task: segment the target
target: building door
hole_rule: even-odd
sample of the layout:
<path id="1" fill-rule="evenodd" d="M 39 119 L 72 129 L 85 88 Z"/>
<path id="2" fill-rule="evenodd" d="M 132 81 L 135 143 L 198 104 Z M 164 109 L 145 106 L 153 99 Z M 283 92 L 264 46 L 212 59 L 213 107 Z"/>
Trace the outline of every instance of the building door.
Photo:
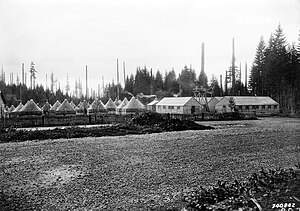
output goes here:
<path id="1" fill-rule="evenodd" d="M 192 106 L 191 109 L 191 114 L 195 114 L 196 109 L 195 106 Z"/>

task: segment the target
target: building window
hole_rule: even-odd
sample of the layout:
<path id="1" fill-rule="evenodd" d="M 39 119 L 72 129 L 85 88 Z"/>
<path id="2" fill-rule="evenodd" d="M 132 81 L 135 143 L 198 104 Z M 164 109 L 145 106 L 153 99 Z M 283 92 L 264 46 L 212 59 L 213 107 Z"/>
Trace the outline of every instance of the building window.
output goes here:
<path id="1" fill-rule="evenodd" d="M 159 110 L 160 108 L 160 106 L 156 106 L 158 107 Z"/>
<path id="2" fill-rule="evenodd" d="M 248 110 L 249 110 L 249 106 L 245 106 L 245 109 Z"/>
<path id="3" fill-rule="evenodd" d="M 169 109 L 174 109 L 174 106 L 168 106 Z"/>
<path id="4" fill-rule="evenodd" d="M 274 105 L 274 109 L 277 109 L 277 105 Z"/>
<path id="5" fill-rule="evenodd" d="M 167 106 L 163 106 L 163 109 L 167 108 L 165 107 Z"/>
<path id="6" fill-rule="evenodd" d="M 177 106 L 177 109 L 180 110 L 180 106 Z"/>
<path id="7" fill-rule="evenodd" d="M 268 109 L 271 109 L 271 105 L 268 105 Z"/>
<path id="8" fill-rule="evenodd" d="M 265 105 L 262 105 L 262 109 L 265 109 Z"/>

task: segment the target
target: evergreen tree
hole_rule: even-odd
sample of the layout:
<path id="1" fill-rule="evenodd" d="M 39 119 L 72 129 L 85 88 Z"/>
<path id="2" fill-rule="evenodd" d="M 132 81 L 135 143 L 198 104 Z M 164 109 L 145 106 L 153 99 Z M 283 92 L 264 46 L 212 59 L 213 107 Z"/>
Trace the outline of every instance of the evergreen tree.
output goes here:
<path id="1" fill-rule="evenodd" d="M 126 92 L 133 93 L 134 81 L 134 77 L 132 73 L 129 78 L 128 75 L 126 78 L 125 87 L 124 89 Z"/>
<path id="2" fill-rule="evenodd" d="M 164 84 L 162 75 L 159 70 L 156 72 L 156 74 L 154 80 L 154 84 L 153 89 L 155 94 L 157 91 L 162 91 L 164 87 L 163 86 Z"/>
<path id="3" fill-rule="evenodd" d="M 285 102 L 285 93 L 288 86 L 289 86 L 287 81 L 288 77 L 289 69 L 288 71 L 289 65 L 289 61 L 288 54 L 286 49 L 287 43 L 283 31 L 280 24 L 274 34 L 270 38 L 268 47 L 266 49 L 266 70 L 262 77 L 263 77 L 263 92 L 269 95 L 277 101 L 282 109 L 285 110 L 287 109 Z"/>
<path id="4" fill-rule="evenodd" d="M 212 90 L 212 96 L 221 96 L 221 89 L 219 85 L 218 79 L 213 75 L 211 80 L 210 82 L 210 86 Z"/>
<path id="5" fill-rule="evenodd" d="M 262 95 L 263 91 L 262 90 L 263 85 L 262 87 L 263 80 L 262 82 L 262 77 L 265 72 L 265 50 L 266 48 L 265 43 L 263 37 L 261 37 L 260 41 L 257 48 L 255 57 L 251 70 L 250 69 L 249 85 L 253 95 Z"/>
<path id="6" fill-rule="evenodd" d="M 194 70 L 185 66 L 182 71 L 181 70 L 179 81 L 180 79 L 181 91 L 181 96 L 193 96 L 193 90 L 195 86 L 196 80 L 196 74 Z"/>
<path id="7" fill-rule="evenodd" d="M 140 67 L 138 67 L 136 73 L 135 77 L 135 81 L 133 89 L 133 94 L 136 95 L 140 93 L 142 93 L 148 95 L 150 94 L 151 90 L 151 77 L 149 72 L 145 66 L 142 70 Z"/>
<path id="8" fill-rule="evenodd" d="M 228 106 L 230 107 L 232 113 L 233 109 L 234 111 L 235 105 L 235 101 L 233 97 L 232 96 L 229 98 L 229 102 Z"/>
<path id="9" fill-rule="evenodd" d="M 167 96 L 173 96 L 175 94 L 179 93 L 179 84 L 176 78 L 176 74 L 173 68 L 171 71 L 165 73 L 164 84 L 164 91 Z"/>
<path id="10" fill-rule="evenodd" d="M 206 88 L 208 87 L 208 79 L 206 73 L 203 71 L 201 71 L 198 78 L 197 84 L 200 88 L 202 86 Z"/>

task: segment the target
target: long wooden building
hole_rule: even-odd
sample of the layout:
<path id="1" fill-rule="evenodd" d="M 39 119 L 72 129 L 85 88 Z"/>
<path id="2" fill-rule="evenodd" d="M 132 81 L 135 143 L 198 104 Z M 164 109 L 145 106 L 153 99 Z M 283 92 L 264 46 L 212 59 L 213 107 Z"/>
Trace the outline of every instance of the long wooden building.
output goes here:
<path id="1" fill-rule="evenodd" d="M 155 105 L 156 107 L 156 112 L 159 113 L 187 114 L 199 114 L 201 110 L 202 107 L 200 103 L 193 97 L 165 97 Z"/>
<path id="2" fill-rule="evenodd" d="M 240 112 L 256 112 L 257 115 L 274 115 L 279 113 L 279 103 L 278 103 L 271 98 L 267 96 L 232 96 L 234 100 L 235 106 L 235 110 L 236 110 Z M 215 104 L 215 111 L 218 113 L 231 112 L 231 108 L 229 106 L 229 102 L 230 96 L 224 96 L 220 101 Z"/>

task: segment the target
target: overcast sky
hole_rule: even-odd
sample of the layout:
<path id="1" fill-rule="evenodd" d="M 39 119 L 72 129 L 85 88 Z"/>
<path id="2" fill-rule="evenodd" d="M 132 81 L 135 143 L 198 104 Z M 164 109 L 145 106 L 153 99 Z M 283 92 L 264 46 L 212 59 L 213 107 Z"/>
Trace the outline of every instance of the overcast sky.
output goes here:
<path id="1" fill-rule="evenodd" d="M 46 74 L 53 72 L 60 82 L 61 86 L 65 86 L 67 74 L 69 75 L 71 88 L 74 89 L 74 79 L 80 78 L 84 83 L 85 77 L 85 65 L 88 65 L 88 72 L 90 87 L 97 89 L 97 83 L 102 83 L 102 75 L 106 81 L 116 80 L 116 59 L 119 58 L 120 68 L 123 68 L 121 62 L 126 61 L 126 74 L 135 73 L 137 66 L 146 66 L 152 68 L 154 72 L 159 69 L 163 73 L 174 68 L 177 75 L 185 65 L 192 66 L 198 75 L 200 71 L 201 57 L 201 43 L 205 42 L 205 71 L 208 76 L 224 74 L 231 64 L 232 46 L 232 38 L 235 37 L 235 53 L 237 65 L 241 62 L 243 72 L 245 61 L 251 66 L 260 37 L 264 36 L 266 43 L 280 22 L 289 43 L 298 42 L 300 26 L 300 0 L 294 0 L 169 0 L 37 0 L 0 0 L 0 62 L 3 66 L 8 78 L 8 73 L 14 72 L 14 77 L 21 72 L 21 64 L 25 63 L 25 70 L 28 71 L 32 60 L 36 65 L 38 83 L 46 84 Z M 119 78 L 123 78 L 123 72 Z"/>

